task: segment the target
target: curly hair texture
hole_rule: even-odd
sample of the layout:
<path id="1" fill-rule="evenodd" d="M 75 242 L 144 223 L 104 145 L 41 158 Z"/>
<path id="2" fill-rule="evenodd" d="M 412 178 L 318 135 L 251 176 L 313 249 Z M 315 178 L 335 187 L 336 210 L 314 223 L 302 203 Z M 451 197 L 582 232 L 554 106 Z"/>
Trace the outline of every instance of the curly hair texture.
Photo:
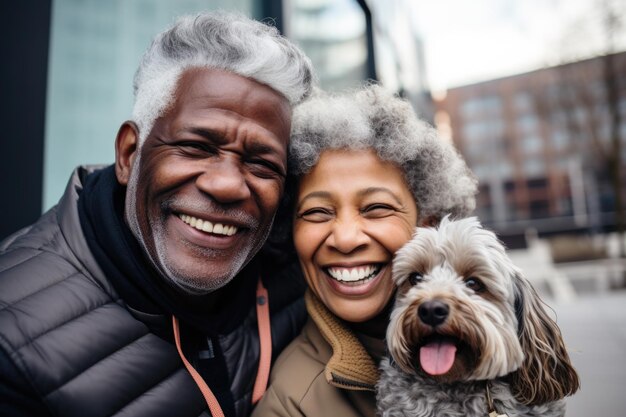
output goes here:
<path id="1" fill-rule="evenodd" d="M 423 218 L 433 217 L 440 220 L 446 213 L 458 217 L 463 217 L 474 211 L 477 181 L 453 146 L 439 138 L 434 128 L 417 117 L 409 103 L 377 85 L 369 85 L 351 92 L 334 95 L 318 91 L 312 97 L 295 108 L 292 123 L 292 132 L 290 146 L 290 172 L 296 176 L 304 175 L 315 166 L 321 153 L 328 149 L 373 149 L 381 159 L 394 163 L 402 169 Z"/>
<path id="2" fill-rule="evenodd" d="M 141 146 L 152 128 L 154 121 L 164 113 L 172 102 L 177 84 L 182 73 L 189 68 L 204 67 L 224 70 L 266 84 L 286 97 L 293 106 L 310 95 L 315 80 L 311 62 L 298 47 L 279 34 L 276 28 L 248 18 L 242 15 L 223 12 L 214 12 L 180 17 L 172 27 L 157 35 L 143 56 L 134 78 L 135 101 L 132 118 L 139 128 Z"/>

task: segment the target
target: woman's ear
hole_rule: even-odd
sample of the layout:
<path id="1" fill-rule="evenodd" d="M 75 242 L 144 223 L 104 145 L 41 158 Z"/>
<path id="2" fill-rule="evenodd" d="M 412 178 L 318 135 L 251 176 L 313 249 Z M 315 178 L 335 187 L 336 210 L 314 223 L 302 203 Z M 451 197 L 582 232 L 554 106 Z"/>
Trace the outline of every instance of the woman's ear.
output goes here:
<path id="1" fill-rule="evenodd" d="M 530 283 L 522 275 L 518 275 L 513 278 L 516 290 L 516 303 L 515 307 L 518 320 L 518 332 L 522 349 L 525 354 L 525 358 L 521 367 L 511 375 L 511 386 L 514 396 L 521 402 L 528 405 L 535 405 L 558 400 L 574 393 L 579 389 L 579 378 L 571 363 L 558 326 L 547 313 L 543 303 Z"/>
<path id="2" fill-rule="evenodd" d="M 128 183 L 132 169 L 133 164 L 136 158 L 138 150 L 139 133 L 137 125 L 131 121 L 126 121 L 120 127 L 116 138 L 115 147 L 115 170 L 117 179 L 120 184 L 126 186 Z"/>

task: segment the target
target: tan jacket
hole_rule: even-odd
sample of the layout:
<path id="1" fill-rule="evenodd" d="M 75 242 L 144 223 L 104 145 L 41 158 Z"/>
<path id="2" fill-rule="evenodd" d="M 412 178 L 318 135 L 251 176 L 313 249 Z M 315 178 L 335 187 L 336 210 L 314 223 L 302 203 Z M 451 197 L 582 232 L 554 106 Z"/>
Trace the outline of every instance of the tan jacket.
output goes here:
<path id="1" fill-rule="evenodd" d="M 376 415 L 375 398 L 375 387 L 379 374 L 376 362 L 380 359 L 384 348 L 384 341 L 355 335 L 309 291 L 305 297 L 310 318 L 299 336 L 283 351 L 273 368 L 268 390 L 254 411 L 252 417 L 293 416 L 324 417 L 355 417 Z"/>

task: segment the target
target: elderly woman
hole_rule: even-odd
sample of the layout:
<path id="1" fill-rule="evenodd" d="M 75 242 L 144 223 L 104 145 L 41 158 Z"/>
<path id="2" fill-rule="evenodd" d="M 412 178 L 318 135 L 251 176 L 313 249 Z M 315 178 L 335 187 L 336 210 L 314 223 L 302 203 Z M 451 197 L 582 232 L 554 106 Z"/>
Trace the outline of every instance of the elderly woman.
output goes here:
<path id="1" fill-rule="evenodd" d="M 464 162 L 451 145 L 438 138 L 434 129 L 416 118 L 409 104 L 376 86 L 369 86 L 352 93 L 334 96 L 321 93 L 298 107 L 294 115 L 290 154 L 290 174 L 297 181 L 291 195 L 293 201 L 293 240 L 300 264 L 309 287 L 305 299 L 310 318 L 302 332 L 280 356 L 273 370 L 269 389 L 255 410 L 253 416 L 375 416 L 375 387 L 378 377 L 377 367 L 384 350 L 384 337 L 395 288 L 391 278 L 391 262 L 396 251 L 410 239 L 416 226 L 435 223 L 447 213 L 462 217 L 473 210 L 476 183 Z"/>

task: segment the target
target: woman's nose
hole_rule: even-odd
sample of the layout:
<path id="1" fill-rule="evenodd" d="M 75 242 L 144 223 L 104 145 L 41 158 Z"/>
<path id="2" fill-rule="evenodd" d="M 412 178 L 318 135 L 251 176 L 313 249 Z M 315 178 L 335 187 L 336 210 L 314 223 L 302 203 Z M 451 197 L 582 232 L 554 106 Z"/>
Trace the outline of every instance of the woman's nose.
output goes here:
<path id="1" fill-rule="evenodd" d="M 327 239 L 327 244 L 333 248 L 343 253 L 349 253 L 368 244 L 370 240 L 369 236 L 363 230 L 359 221 L 355 219 L 337 219 L 334 224 L 331 232 Z"/>
<path id="2" fill-rule="evenodd" d="M 233 157 L 223 157 L 208 162 L 203 173 L 196 178 L 196 186 L 203 192 L 209 195 L 216 201 L 222 203 L 232 203 L 244 200 L 251 196 L 251 192 L 246 180 L 244 173 L 241 168 L 240 162 Z"/>

